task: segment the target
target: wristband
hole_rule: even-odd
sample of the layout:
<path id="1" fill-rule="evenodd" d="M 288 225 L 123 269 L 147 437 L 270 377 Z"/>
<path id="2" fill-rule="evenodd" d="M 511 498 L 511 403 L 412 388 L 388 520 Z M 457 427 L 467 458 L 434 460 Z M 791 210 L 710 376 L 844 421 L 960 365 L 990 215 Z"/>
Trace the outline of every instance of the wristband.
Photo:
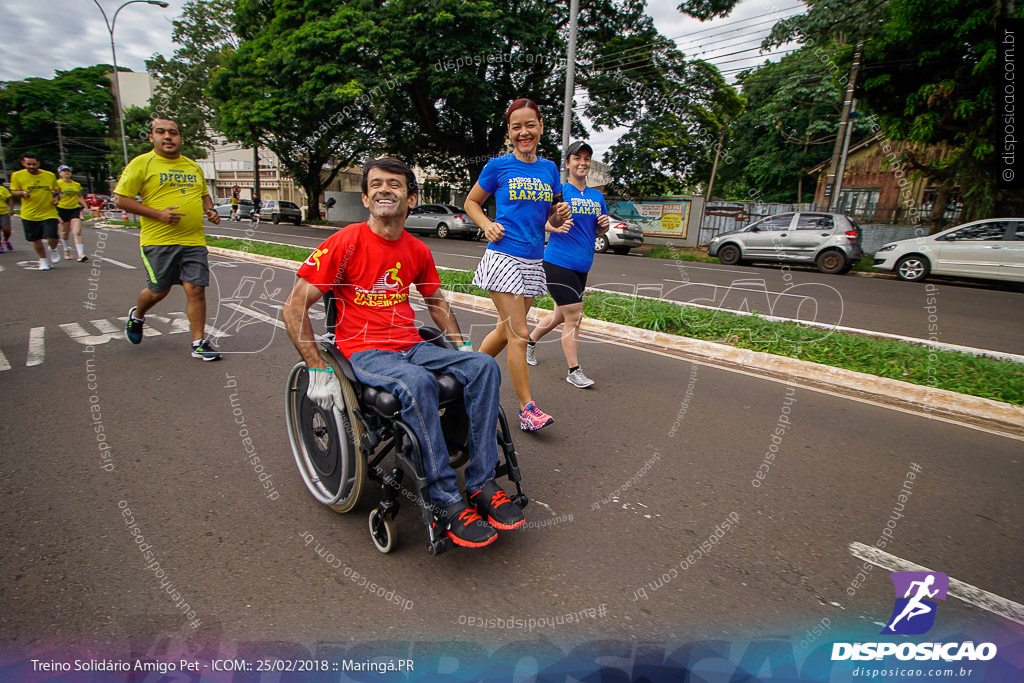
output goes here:
<path id="1" fill-rule="evenodd" d="M 456 347 L 460 350 L 467 349 L 472 350 L 472 342 L 470 341 L 459 345 Z"/>
<path id="2" fill-rule="evenodd" d="M 334 373 L 333 369 L 330 367 L 328 367 L 324 369 L 316 368 L 309 368 L 309 371 L 314 372 L 321 372 Z"/>

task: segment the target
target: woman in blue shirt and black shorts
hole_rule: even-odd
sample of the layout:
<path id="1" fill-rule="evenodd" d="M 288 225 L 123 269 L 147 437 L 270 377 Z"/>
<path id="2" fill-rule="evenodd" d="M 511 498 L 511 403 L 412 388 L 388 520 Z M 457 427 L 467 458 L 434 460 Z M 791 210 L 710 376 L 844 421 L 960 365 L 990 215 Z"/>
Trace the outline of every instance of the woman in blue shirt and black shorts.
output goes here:
<path id="1" fill-rule="evenodd" d="M 578 332 L 583 310 L 582 298 L 594 257 L 596 236 L 607 232 L 610 223 L 606 204 L 602 192 L 587 186 L 587 177 L 591 165 L 592 149 L 586 142 L 576 142 L 568 147 L 565 162 L 569 170 L 569 181 L 563 189 L 563 196 L 571 208 L 572 217 L 560 227 L 549 229 L 552 233 L 544 255 L 543 265 L 549 291 L 556 304 L 554 311 L 546 316 L 532 332 L 527 351 L 527 364 L 536 365 L 536 342 L 558 325 L 564 322 L 561 337 L 562 349 L 569 367 L 566 381 L 581 389 L 591 386 L 595 383 L 583 373 L 578 360 Z"/>
<path id="2" fill-rule="evenodd" d="M 466 213 L 485 231 L 489 245 L 474 274 L 473 284 L 488 291 L 497 310 L 499 319 L 495 330 L 488 334 L 478 350 L 495 357 L 508 345 L 507 362 L 512 383 L 520 403 L 520 425 L 522 430 L 535 431 L 553 422 L 553 418 L 539 410 L 531 397 L 526 352 L 529 333 L 527 314 L 535 297 L 546 292 L 546 281 L 542 263 L 546 222 L 558 229 L 570 215 L 569 205 L 561 201 L 562 188 L 557 164 L 537 156 L 537 148 L 544 128 L 538 107 L 532 100 L 521 98 L 513 102 L 505 115 L 513 153 L 489 160 L 465 202 Z M 497 208 L 495 221 L 490 221 L 481 206 L 493 193 Z"/>

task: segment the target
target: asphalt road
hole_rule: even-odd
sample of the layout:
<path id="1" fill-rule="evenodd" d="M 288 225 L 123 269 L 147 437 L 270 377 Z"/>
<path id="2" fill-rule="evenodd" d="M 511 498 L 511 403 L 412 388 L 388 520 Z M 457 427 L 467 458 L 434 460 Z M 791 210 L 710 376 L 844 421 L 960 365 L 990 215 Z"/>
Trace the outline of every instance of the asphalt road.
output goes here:
<path id="1" fill-rule="evenodd" d="M 970 283 L 933 278 L 923 283 L 909 283 L 886 278 L 827 275 L 796 266 L 787 273 L 774 266 L 730 266 L 607 254 L 597 254 L 588 279 L 588 287 L 622 291 L 733 310 L 757 311 L 761 313 L 925 339 L 934 334 L 940 342 L 1024 355 L 1024 291 L 1004 283 L 978 281 Z M 208 233 L 287 243 L 313 248 L 330 233 L 325 229 L 307 226 L 261 224 L 255 234 L 246 230 L 249 225 L 223 222 L 218 226 L 207 225 Z M 487 243 L 420 236 L 432 249 L 438 266 L 465 269 L 474 269 Z"/>
<path id="2" fill-rule="evenodd" d="M 425 532 L 410 505 L 399 514 L 399 548 L 389 556 L 377 552 L 367 534 L 367 515 L 379 498 L 373 488 L 355 512 L 340 516 L 313 500 L 296 472 L 284 425 L 284 383 L 297 355 L 283 331 L 258 316 L 239 319 L 234 304 L 275 319 L 294 274 L 214 257 L 209 320 L 232 334 L 220 340 L 225 359 L 207 364 L 190 358 L 182 317 L 185 296 L 177 290 L 153 311 L 141 346 L 129 346 L 119 330 L 142 282 L 136 234 L 108 231 L 102 265 L 63 262 L 47 273 L 33 270 L 23 251 L 1 256 L 5 316 L 0 324 L 3 454 L 0 469 L 0 641 L 35 652 L 56 642 L 115 648 L 170 634 L 244 651 L 256 641 L 300 649 L 317 642 L 432 641 L 571 643 L 602 638 L 686 642 L 699 638 L 743 639 L 778 633 L 799 634 L 825 619 L 851 638 L 874 639 L 893 606 L 892 585 L 879 568 L 848 594 L 862 563 L 847 550 L 851 542 L 874 544 L 893 519 L 888 552 L 1017 602 L 1024 601 L 1024 578 L 1019 571 L 1024 513 L 1020 505 L 1022 442 L 1002 436 L 624 346 L 588 341 L 581 350 L 584 367 L 598 385 L 582 392 L 568 384 L 557 340 L 542 344 L 532 376 L 534 396 L 557 423 L 537 434 L 514 433 L 529 504 L 529 529 L 505 533 L 485 551 L 456 550 L 434 559 L 425 553 Z M 932 634 L 1009 633 L 1010 621 L 951 598 Z M 140 550 L 125 510 L 179 596 L 170 596 Z M 600 271 L 652 267 L 648 260 L 598 256 Z M 458 313 L 477 344 L 494 321 L 479 314 Z M 246 456 L 243 438 L 250 438 L 273 488 L 266 489 Z M 351 578 L 354 572 L 385 588 L 400 604 L 370 593 Z M 918 468 L 899 518 L 892 515 L 911 468 Z M 687 558 L 731 519 L 705 557 Z M 524 621 L 517 629 L 472 625 L 497 618 Z M 850 280 L 851 287 L 905 288 L 897 283 Z M 514 396 L 507 381 L 502 390 L 504 408 L 514 416 Z M 184 601 L 202 624 L 192 627 L 179 605 Z M 777 456 L 765 459 L 780 426 Z M 579 623 L 553 622 L 570 611 Z M 451 244 L 451 254 L 480 246 Z M 315 551 L 336 557 L 337 569 Z"/>

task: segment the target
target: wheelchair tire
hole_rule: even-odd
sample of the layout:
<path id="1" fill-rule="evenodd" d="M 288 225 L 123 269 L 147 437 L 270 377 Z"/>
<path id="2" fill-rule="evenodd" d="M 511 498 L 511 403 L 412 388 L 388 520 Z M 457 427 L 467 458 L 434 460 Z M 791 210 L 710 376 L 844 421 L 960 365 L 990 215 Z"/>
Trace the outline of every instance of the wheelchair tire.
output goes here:
<path id="1" fill-rule="evenodd" d="M 376 548 L 383 553 L 389 553 L 395 546 L 397 538 L 397 532 L 394 520 L 386 515 L 381 515 L 378 509 L 374 508 L 370 513 L 369 518 L 369 525 L 370 535 Z"/>
<path id="2" fill-rule="evenodd" d="M 346 513 L 352 510 L 358 503 L 366 481 L 366 459 L 359 449 L 363 433 L 362 423 L 352 412 L 357 404 L 353 388 L 331 358 L 325 356 L 324 360 L 335 370 L 335 376 L 340 383 L 345 405 L 340 410 L 337 406 L 329 413 L 307 399 L 308 372 L 304 361 L 298 362 L 292 369 L 288 379 L 286 402 L 286 415 L 288 436 L 298 468 L 305 484 L 315 498 L 337 512 Z"/>

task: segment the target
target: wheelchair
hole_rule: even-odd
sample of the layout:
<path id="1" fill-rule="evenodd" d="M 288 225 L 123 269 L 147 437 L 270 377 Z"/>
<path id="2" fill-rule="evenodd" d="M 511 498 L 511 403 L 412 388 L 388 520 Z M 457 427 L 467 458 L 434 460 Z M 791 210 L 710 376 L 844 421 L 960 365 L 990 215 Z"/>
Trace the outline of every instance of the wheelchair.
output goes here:
<path id="1" fill-rule="evenodd" d="M 434 556 L 446 552 L 454 544 L 433 524 L 436 518 L 430 498 L 420 444 L 414 433 L 400 418 L 401 402 L 393 394 L 359 383 L 349 362 L 332 343 L 321 341 L 317 346 L 341 385 L 345 405 L 326 411 L 306 397 L 309 371 L 302 359 L 291 368 L 286 396 L 286 415 L 289 440 L 302 479 L 312 496 L 338 513 L 348 513 L 354 510 L 363 498 L 369 480 L 381 484 L 381 500 L 369 514 L 369 531 L 375 547 L 384 554 L 394 549 L 397 539 L 395 519 L 401 505 L 400 496 L 416 503 L 428 532 L 427 552 Z M 438 374 L 440 421 L 452 468 L 456 469 L 469 462 L 468 437 L 469 420 L 463 403 L 462 386 L 451 374 Z M 504 411 L 499 407 L 497 438 L 499 458 L 494 477 L 506 477 L 515 484 L 516 492 L 509 500 L 523 509 L 529 502 L 522 489 L 517 457 Z M 424 327 L 419 330 L 422 340 L 454 350 L 454 344 L 436 328 Z M 394 466 L 388 471 L 381 463 L 394 451 Z M 407 474 L 413 482 L 412 490 L 402 487 Z"/>

